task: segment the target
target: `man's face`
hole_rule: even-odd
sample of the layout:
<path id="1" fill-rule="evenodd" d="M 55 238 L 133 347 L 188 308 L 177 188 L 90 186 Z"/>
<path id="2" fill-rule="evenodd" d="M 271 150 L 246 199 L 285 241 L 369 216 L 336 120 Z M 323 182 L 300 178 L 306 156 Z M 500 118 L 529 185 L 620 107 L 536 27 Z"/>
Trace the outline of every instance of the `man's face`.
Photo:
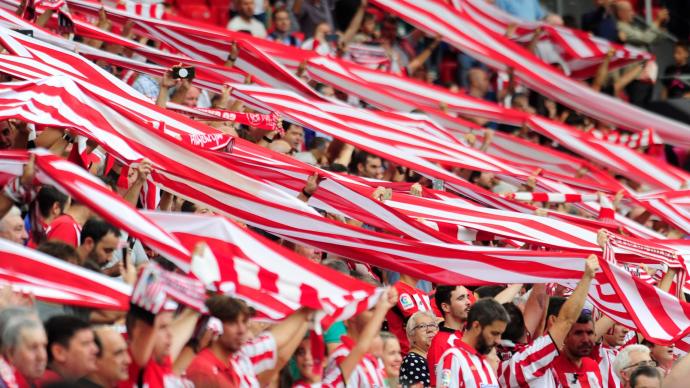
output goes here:
<path id="1" fill-rule="evenodd" d="M 239 351 L 240 349 L 245 343 L 247 341 L 249 332 L 248 327 L 248 318 L 242 315 L 234 322 L 223 322 L 223 334 L 218 339 L 223 347 L 228 351 L 232 353 Z"/>
<path id="2" fill-rule="evenodd" d="M 9 126 L 8 122 L 5 120 L 0 121 L 0 149 L 8 149 L 12 147 L 14 143 L 15 134 L 13 130 Z"/>
<path id="3" fill-rule="evenodd" d="M 169 356 L 171 351 L 172 333 L 171 325 L 173 318 L 173 313 L 169 311 L 164 311 L 166 312 L 159 313 L 156 319 L 157 330 L 153 353 L 154 357 L 159 363 Z"/>
<path id="4" fill-rule="evenodd" d="M 119 239 L 113 232 L 109 232 L 97 243 L 93 247 L 89 254 L 89 258 L 94 261 L 101 266 L 107 264 L 112 258 L 114 252 L 117 248 L 119 244 Z"/>
<path id="5" fill-rule="evenodd" d="M 362 177 L 374 179 L 380 179 L 383 177 L 383 173 L 382 160 L 378 157 L 372 156 L 368 156 L 363 165 L 361 162 L 358 166 L 359 173 Z"/>
<path id="6" fill-rule="evenodd" d="M 80 378 L 92 372 L 96 371 L 96 362 L 98 350 L 95 342 L 93 329 L 83 329 L 76 332 L 69 342 L 67 348 L 63 347 L 61 352 L 53 352 L 56 360 L 62 364 L 65 371 L 71 375 L 69 377 Z M 53 345 L 59 347 L 61 345 Z"/>
<path id="7" fill-rule="evenodd" d="M 566 337 L 564 343 L 566 350 L 571 356 L 578 357 L 585 357 L 590 355 L 594 346 L 594 325 L 592 321 L 585 323 L 575 323 Z"/>
<path id="8" fill-rule="evenodd" d="M 20 338 L 18 346 L 10 351 L 9 357 L 11 364 L 15 366 L 22 376 L 29 380 L 34 380 L 42 377 L 45 371 L 47 362 L 47 338 L 43 328 L 36 328 L 34 329 L 24 329 L 20 331 Z"/>
<path id="9" fill-rule="evenodd" d="M 623 346 L 625 339 L 625 337 L 629 331 L 625 326 L 615 324 L 612 330 L 612 334 L 605 334 L 604 339 L 609 346 L 614 347 Z"/>
<path id="10" fill-rule="evenodd" d="M 24 244 L 28 238 L 28 235 L 24 227 L 24 223 L 22 219 L 19 215 L 13 214 L 7 214 L 0 222 L 2 226 L 2 231 L 0 231 L 0 237 L 19 244 Z"/>
<path id="11" fill-rule="evenodd" d="M 674 61 L 676 65 L 685 65 L 687 62 L 690 54 L 686 48 L 680 46 L 676 46 L 674 49 L 673 55 Z"/>
<path id="12" fill-rule="evenodd" d="M 629 354 L 630 361 L 629 364 L 623 367 L 620 372 L 620 379 L 624 387 L 629 387 L 629 378 L 634 369 L 642 363 L 650 362 L 652 361 L 650 355 L 646 353 L 637 351 L 634 351 Z"/>
<path id="13" fill-rule="evenodd" d="M 197 106 L 199 96 L 201 92 L 198 88 L 191 86 L 186 93 L 184 98 L 183 105 L 193 108 Z"/>
<path id="14" fill-rule="evenodd" d="M 475 348 L 479 354 L 485 355 L 489 354 L 494 347 L 500 343 L 501 337 L 507 326 L 507 322 L 497 320 L 488 325 L 481 328 L 481 332 L 477 340 Z M 478 324 L 478 322 L 474 322 L 473 324 Z"/>
<path id="15" fill-rule="evenodd" d="M 292 124 L 285 132 L 283 138 L 293 149 L 300 150 L 302 144 L 304 140 L 304 132 L 302 127 L 297 125 Z"/>
<path id="16" fill-rule="evenodd" d="M 240 14 L 246 18 L 252 17 L 254 14 L 254 0 L 241 0 L 240 5 L 238 11 Z"/>
<path id="17" fill-rule="evenodd" d="M 617 17 L 620 21 L 627 22 L 631 22 L 634 16 L 634 12 L 631 4 L 627 1 L 618 1 L 616 4 Z"/>
<path id="18" fill-rule="evenodd" d="M 675 359 L 674 352 L 674 346 L 665 346 L 655 345 L 650 348 L 651 354 L 651 358 L 661 365 L 667 365 L 672 363 Z"/>
<path id="19" fill-rule="evenodd" d="M 112 329 L 105 329 L 98 332 L 99 339 L 101 343 L 101 354 L 96 361 L 97 370 L 96 374 L 100 376 L 105 380 L 113 383 L 127 380 L 129 376 L 128 372 L 128 368 L 131 362 L 131 358 L 127 350 L 127 344 L 122 336 Z"/>
<path id="20" fill-rule="evenodd" d="M 276 13 L 274 23 L 275 30 L 282 33 L 286 33 L 290 31 L 291 24 L 288 12 L 284 11 L 279 11 L 281 12 Z"/>
<path id="21" fill-rule="evenodd" d="M 450 299 L 450 305 L 443 305 L 448 307 L 448 311 L 444 310 L 444 314 L 450 314 L 456 321 L 461 322 L 465 322 L 467 318 L 471 305 L 469 297 L 469 292 L 465 287 L 461 286 L 457 286 L 455 290 L 451 292 Z"/>

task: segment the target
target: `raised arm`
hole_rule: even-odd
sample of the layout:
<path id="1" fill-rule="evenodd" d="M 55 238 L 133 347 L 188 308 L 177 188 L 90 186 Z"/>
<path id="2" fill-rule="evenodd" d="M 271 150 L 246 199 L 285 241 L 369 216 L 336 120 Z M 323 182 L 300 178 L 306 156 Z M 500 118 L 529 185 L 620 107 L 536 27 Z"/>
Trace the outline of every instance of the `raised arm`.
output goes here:
<path id="1" fill-rule="evenodd" d="M 572 294 L 563 305 L 556 320 L 548 332 L 558 348 L 562 347 L 564 340 L 573 324 L 575 324 L 581 313 L 592 281 L 598 268 L 599 270 L 598 258 L 593 254 L 586 259 L 584 272 L 582 277 Z"/>
<path id="2" fill-rule="evenodd" d="M 389 287 L 379 300 L 375 308 L 372 318 L 367 324 L 361 334 L 358 342 L 340 365 L 343 381 L 348 381 L 351 375 L 362 358 L 368 351 L 372 342 L 378 333 L 385 317 L 386 313 L 397 303 L 398 295 L 395 288 Z"/>

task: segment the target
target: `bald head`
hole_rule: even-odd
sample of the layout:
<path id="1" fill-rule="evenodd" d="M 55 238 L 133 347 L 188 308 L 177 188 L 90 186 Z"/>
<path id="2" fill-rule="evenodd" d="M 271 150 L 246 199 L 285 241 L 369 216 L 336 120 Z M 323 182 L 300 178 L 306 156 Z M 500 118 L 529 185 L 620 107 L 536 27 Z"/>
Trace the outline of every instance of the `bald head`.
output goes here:
<path id="1" fill-rule="evenodd" d="M 620 0 L 615 3 L 616 15 L 617 19 L 623 22 L 629 23 L 633 21 L 634 15 L 634 10 L 630 2 L 626 0 Z"/>

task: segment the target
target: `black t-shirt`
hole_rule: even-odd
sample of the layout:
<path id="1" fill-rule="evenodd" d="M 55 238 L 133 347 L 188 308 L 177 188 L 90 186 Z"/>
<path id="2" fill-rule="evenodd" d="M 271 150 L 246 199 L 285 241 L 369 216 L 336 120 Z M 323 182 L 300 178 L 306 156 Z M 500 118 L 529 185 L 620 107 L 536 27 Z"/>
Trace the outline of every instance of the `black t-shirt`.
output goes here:
<path id="1" fill-rule="evenodd" d="M 414 384 L 422 382 L 426 388 L 430 386 L 430 377 L 426 359 L 420 355 L 413 352 L 411 352 L 406 355 L 401 364 L 399 382 L 402 387 L 408 387 Z"/>
<path id="2" fill-rule="evenodd" d="M 668 92 L 668 98 L 682 98 L 684 94 L 690 92 L 690 80 L 681 80 L 677 78 L 665 78 L 663 83 Z M 683 75 L 690 77 L 690 63 L 682 66 L 675 65 L 671 65 L 666 68 L 664 74 L 667 77 L 675 77 Z"/>

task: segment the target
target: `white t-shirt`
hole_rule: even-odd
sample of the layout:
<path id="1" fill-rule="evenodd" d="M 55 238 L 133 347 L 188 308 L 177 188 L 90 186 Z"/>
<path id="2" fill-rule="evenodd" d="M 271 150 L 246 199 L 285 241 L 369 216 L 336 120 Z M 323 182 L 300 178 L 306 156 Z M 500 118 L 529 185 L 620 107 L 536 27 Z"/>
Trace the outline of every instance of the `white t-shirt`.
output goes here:
<path id="1" fill-rule="evenodd" d="M 250 35 L 261 38 L 266 38 L 267 32 L 263 24 L 258 20 L 254 18 L 248 21 L 239 16 L 234 16 L 229 22 L 226 28 L 233 31 L 248 31 L 252 34 Z"/>

